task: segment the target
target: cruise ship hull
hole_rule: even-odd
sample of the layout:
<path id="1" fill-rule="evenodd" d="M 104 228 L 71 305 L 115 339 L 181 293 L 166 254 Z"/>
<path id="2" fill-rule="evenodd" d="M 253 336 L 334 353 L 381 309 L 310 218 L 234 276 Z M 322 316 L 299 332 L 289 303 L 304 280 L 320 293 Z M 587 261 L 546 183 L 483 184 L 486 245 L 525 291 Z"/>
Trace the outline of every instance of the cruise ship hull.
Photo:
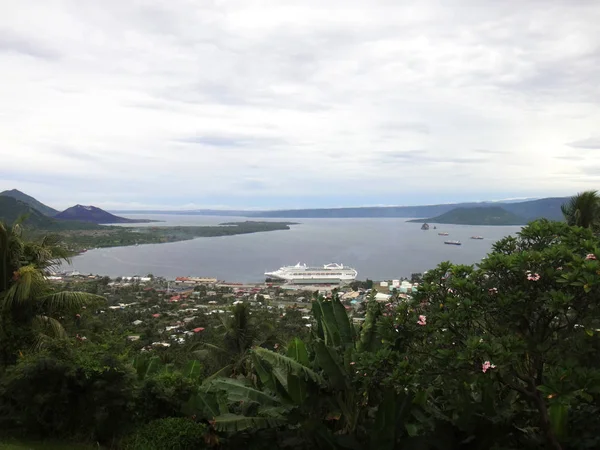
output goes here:
<path id="1" fill-rule="evenodd" d="M 335 265 L 328 265 L 321 268 L 309 268 L 305 266 L 298 265 L 285 267 L 273 272 L 266 272 L 264 275 L 272 279 L 277 279 L 292 284 L 335 284 L 348 283 L 354 281 L 357 276 L 357 271 L 351 268 Z"/>
<path id="2" fill-rule="evenodd" d="M 309 285 L 316 284 L 335 284 L 348 283 L 354 281 L 355 278 L 348 278 L 346 279 L 338 278 L 287 278 L 277 277 L 267 273 L 267 277 L 276 279 L 292 284 L 305 284 Z"/>

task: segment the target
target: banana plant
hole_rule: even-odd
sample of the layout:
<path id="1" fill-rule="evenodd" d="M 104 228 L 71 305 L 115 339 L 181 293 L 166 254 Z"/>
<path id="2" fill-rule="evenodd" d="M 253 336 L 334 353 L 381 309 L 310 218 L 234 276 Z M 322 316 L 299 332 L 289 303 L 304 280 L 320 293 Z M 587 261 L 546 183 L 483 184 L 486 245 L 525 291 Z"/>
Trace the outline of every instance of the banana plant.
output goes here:
<path id="1" fill-rule="evenodd" d="M 253 349 L 253 363 L 259 379 L 263 386 L 278 394 L 282 398 L 300 408 L 308 404 L 321 406 L 305 412 L 313 422 L 312 427 L 305 427 L 321 434 L 321 443 L 328 442 L 335 447 L 361 448 L 368 442 L 376 446 L 371 448 L 392 449 L 399 436 L 406 434 L 406 423 L 411 413 L 412 397 L 405 392 L 397 393 L 391 389 L 382 389 L 376 385 L 364 392 L 358 388 L 354 360 L 359 352 L 375 352 L 382 343 L 377 332 L 378 320 L 382 315 L 381 308 L 372 295 L 369 300 L 365 322 L 362 328 L 357 331 L 351 322 L 342 303 L 335 294 L 330 301 L 318 296 L 313 302 L 313 315 L 316 322 L 309 352 L 303 342 L 296 338 L 288 347 L 287 355 L 260 348 Z M 378 405 L 370 405 L 370 391 L 377 391 Z M 321 416 L 318 424 L 314 424 L 315 414 Z"/>
<path id="2" fill-rule="evenodd" d="M 372 297 L 367 312 L 367 317 L 362 330 L 357 332 L 338 297 L 334 295 L 330 301 L 317 297 L 313 303 L 313 314 L 316 324 L 309 347 L 298 338 L 289 343 L 285 354 L 258 347 L 253 348 L 250 356 L 254 374 L 250 379 L 213 378 L 205 382 L 189 403 L 193 410 L 202 417 L 207 418 L 216 430 L 232 432 L 249 429 L 277 427 L 285 425 L 306 430 L 305 437 L 319 448 L 363 448 L 367 444 L 374 448 L 393 449 L 400 435 L 405 433 L 406 421 L 411 413 L 412 397 L 408 394 L 373 387 L 381 400 L 378 405 L 369 405 L 369 393 L 361 391 L 356 384 L 357 378 L 353 365 L 354 358 L 359 351 L 375 351 L 377 347 L 377 321 L 382 312 Z"/>
<path id="3" fill-rule="evenodd" d="M 281 398 L 268 392 L 256 389 L 250 385 L 249 380 L 225 378 L 216 378 L 204 383 L 190 399 L 184 411 L 191 415 L 208 420 L 216 431 L 233 433 L 251 429 L 272 428 L 287 424 L 287 415 L 290 409 Z"/>

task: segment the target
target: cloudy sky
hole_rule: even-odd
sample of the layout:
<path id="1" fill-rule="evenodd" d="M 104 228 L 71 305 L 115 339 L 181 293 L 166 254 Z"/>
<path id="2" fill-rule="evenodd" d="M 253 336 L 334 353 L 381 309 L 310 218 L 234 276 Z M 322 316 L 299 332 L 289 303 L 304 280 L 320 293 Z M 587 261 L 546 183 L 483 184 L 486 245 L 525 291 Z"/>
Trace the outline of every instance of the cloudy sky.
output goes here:
<path id="1" fill-rule="evenodd" d="M 59 209 L 79 202 L 113 209 L 214 207 L 257 208 L 420 204 L 441 202 L 566 195 L 600 186 L 600 2 L 595 0 L 454 1 L 340 0 L 101 0 L 0 0 L 0 189 L 18 188 Z"/>

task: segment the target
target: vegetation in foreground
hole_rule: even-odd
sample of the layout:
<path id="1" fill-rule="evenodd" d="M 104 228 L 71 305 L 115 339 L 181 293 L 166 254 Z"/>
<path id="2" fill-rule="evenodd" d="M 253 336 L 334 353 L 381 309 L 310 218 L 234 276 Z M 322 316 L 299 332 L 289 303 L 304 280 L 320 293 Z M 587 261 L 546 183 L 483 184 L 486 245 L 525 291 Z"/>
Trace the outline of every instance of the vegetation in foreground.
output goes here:
<path id="1" fill-rule="evenodd" d="M 489 255 L 476 266 L 443 263 L 425 275 L 417 293 L 407 302 L 395 297 L 387 304 L 368 300 L 363 323 L 356 327 L 337 296 L 313 298 L 311 331 L 289 338 L 283 330 L 269 325 L 245 303 L 236 305 L 202 340 L 163 351 L 138 351 L 119 334 L 119 324 L 105 321 L 92 305 L 98 298 L 50 291 L 42 274 L 61 253 L 52 246 L 23 242 L 18 233 L 3 231 L 0 235 L 2 349 L 6 349 L 0 379 L 0 428 L 3 432 L 45 438 L 70 438 L 125 449 L 271 448 L 310 449 L 591 449 L 600 447 L 600 242 L 591 223 L 585 227 L 545 221 L 532 222 L 516 236 L 497 241 Z M 52 333 L 31 325 L 40 314 L 53 320 L 40 323 L 66 332 Z M 73 306 L 86 321 L 69 319 L 65 311 Z"/>

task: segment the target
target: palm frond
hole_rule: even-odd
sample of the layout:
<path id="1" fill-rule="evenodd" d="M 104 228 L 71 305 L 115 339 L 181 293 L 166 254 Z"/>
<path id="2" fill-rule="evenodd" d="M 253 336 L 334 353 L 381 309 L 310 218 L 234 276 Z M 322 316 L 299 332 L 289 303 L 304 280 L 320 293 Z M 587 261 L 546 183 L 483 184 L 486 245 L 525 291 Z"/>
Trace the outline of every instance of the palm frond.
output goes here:
<path id="1" fill-rule="evenodd" d="M 213 380 L 214 379 L 224 377 L 231 375 L 233 368 L 232 364 L 228 364 L 220 369 L 218 371 L 204 379 L 204 383 L 206 383 Z"/>
<path id="2" fill-rule="evenodd" d="M 183 372 L 186 377 L 192 380 L 198 380 L 200 377 L 202 368 L 201 363 L 197 360 L 191 360 L 187 362 Z"/>
<path id="3" fill-rule="evenodd" d="M 107 301 L 104 297 L 97 295 L 83 292 L 67 291 L 60 292 L 44 295 L 39 297 L 39 303 L 45 310 L 54 311 L 76 311 L 80 310 L 82 306 L 94 303 L 99 303 Z"/>
<path id="4" fill-rule="evenodd" d="M 575 196 L 569 199 L 569 201 L 561 206 L 561 210 L 568 225 L 573 226 L 580 226 L 586 228 L 592 228 L 598 225 L 600 218 L 600 198 L 597 192 L 592 190 L 579 193 Z"/>
<path id="5" fill-rule="evenodd" d="M 339 389 L 343 389 L 346 387 L 348 380 L 345 370 L 341 364 L 338 356 L 333 348 L 325 344 L 326 343 L 318 338 L 315 342 L 314 348 L 318 365 L 324 370 L 331 382 L 331 385 Z"/>
<path id="6" fill-rule="evenodd" d="M 255 347 L 252 352 L 270 364 L 271 366 L 284 368 L 287 372 L 295 375 L 300 376 L 306 380 L 311 380 L 320 385 L 325 384 L 325 380 L 317 373 L 308 367 L 290 357 L 282 355 L 260 347 Z"/>
<path id="7" fill-rule="evenodd" d="M 205 418 L 210 419 L 228 413 L 227 407 L 220 404 L 217 397 L 214 393 L 206 392 L 195 392 L 184 406 L 184 412 L 191 415 L 195 414 Z"/>
<path id="8" fill-rule="evenodd" d="M 209 382 L 207 389 L 212 390 L 224 390 L 227 398 L 230 402 L 255 402 L 264 405 L 275 405 L 280 404 L 280 401 L 276 398 L 262 391 L 253 388 L 242 381 L 229 378 L 217 378 Z"/>
<path id="9" fill-rule="evenodd" d="M 59 321 L 51 317 L 42 315 L 38 315 L 33 318 L 33 328 L 36 333 L 36 337 L 33 346 L 33 350 L 39 350 L 49 341 L 55 339 L 63 339 L 67 338 L 67 334 Z"/>
<path id="10" fill-rule="evenodd" d="M 3 300 L 2 308 L 6 310 L 10 310 L 21 305 L 32 302 L 43 293 L 43 291 L 46 286 L 46 282 L 41 272 L 37 270 L 34 266 L 29 265 L 20 268 L 14 275 L 15 280 L 5 294 Z"/>

